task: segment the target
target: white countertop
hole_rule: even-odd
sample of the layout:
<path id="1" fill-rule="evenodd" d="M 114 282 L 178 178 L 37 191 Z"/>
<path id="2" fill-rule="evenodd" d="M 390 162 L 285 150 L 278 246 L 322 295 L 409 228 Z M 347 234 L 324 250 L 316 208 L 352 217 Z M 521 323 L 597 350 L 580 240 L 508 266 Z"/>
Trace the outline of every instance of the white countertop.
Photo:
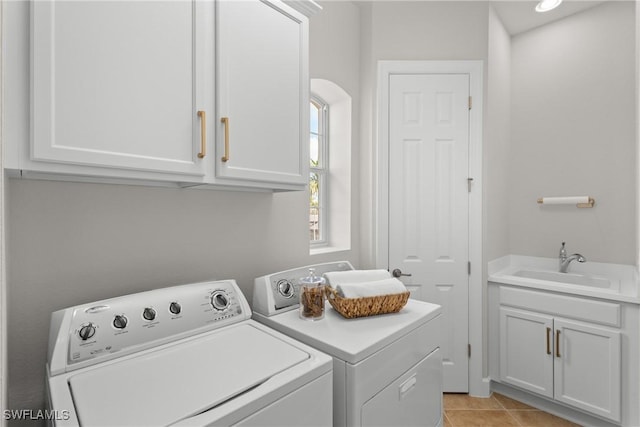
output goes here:
<path id="1" fill-rule="evenodd" d="M 640 298 L 638 294 L 638 270 L 636 266 L 593 262 L 580 263 L 576 262 L 571 263 L 567 273 L 559 273 L 558 259 L 515 255 L 508 255 L 492 261 L 488 263 L 488 281 L 498 283 L 583 296 L 631 303 L 640 304 Z M 544 280 L 528 277 L 521 277 L 522 271 L 531 272 L 551 273 L 557 276 L 567 275 L 567 283 L 570 279 L 591 278 L 597 280 L 607 279 L 610 283 L 610 287 L 602 287 L 565 283 L 553 280 Z"/>

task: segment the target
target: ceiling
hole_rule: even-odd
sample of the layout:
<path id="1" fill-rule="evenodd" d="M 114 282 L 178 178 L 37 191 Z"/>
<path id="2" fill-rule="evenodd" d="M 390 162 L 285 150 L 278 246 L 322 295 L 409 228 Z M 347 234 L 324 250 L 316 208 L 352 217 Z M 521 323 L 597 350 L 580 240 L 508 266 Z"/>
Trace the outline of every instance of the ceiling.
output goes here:
<path id="1" fill-rule="evenodd" d="M 534 10 L 538 1 L 522 0 L 511 0 L 501 1 L 500 0 L 490 2 L 499 16 L 508 32 L 512 35 L 515 35 L 554 21 L 590 8 L 599 5 L 605 1 L 577 0 L 566 0 L 559 6 L 555 9 L 544 13 L 539 13 Z"/>

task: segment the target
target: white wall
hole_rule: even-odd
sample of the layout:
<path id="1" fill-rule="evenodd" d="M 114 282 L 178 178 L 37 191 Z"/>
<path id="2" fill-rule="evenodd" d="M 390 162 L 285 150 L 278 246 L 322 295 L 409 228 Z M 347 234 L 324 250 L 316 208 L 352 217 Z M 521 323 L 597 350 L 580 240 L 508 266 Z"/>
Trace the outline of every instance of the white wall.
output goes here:
<path id="1" fill-rule="evenodd" d="M 252 295 L 252 281 L 257 276 L 284 269 L 323 261 L 345 259 L 359 266 L 359 249 L 316 256 L 309 256 L 308 227 L 308 192 L 267 194 L 262 193 L 169 189 L 132 186 L 90 184 L 10 179 L 8 183 L 8 287 L 9 409 L 37 409 L 44 405 L 44 370 L 50 313 L 68 306 L 134 292 L 212 278 L 235 278 L 249 299 Z M 311 76 L 330 78 L 358 98 L 358 68 L 351 66 L 357 60 L 359 28 L 356 10 L 351 4 L 339 5 L 330 4 L 311 21 Z M 5 76 L 17 90 L 23 90 L 22 104 L 6 106 L 14 111 L 7 135 L 27 135 L 26 104 L 28 97 L 28 52 L 9 51 L 14 59 L 12 72 Z M 15 37 L 26 37 L 28 16 L 16 1 L 8 9 Z M 352 241 L 358 240 L 357 205 L 353 207 Z M 357 180 L 352 180 L 352 194 L 358 194 Z M 352 141 L 356 155 L 358 142 L 357 135 Z"/>
<path id="2" fill-rule="evenodd" d="M 494 10 L 491 6 L 489 12 L 487 77 L 486 126 L 485 138 L 483 142 L 483 176 L 484 180 L 483 197 L 484 238 L 483 251 L 485 262 L 483 262 L 483 295 L 486 300 L 487 261 L 509 254 L 508 202 L 509 162 L 511 122 L 511 38 Z M 487 344 L 485 339 L 485 375 L 488 374 Z M 487 331 L 487 315 L 483 316 L 484 326 L 483 330 Z M 487 307 L 485 301 L 482 308 Z"/>
<path id="3" fill-rule="evenodd" d="M 636 180 L 635 19 L 634 2 L 607 2 L 586 11 L 514 37 L 512 41 L 512 124 L 509 183 L 509 229 L 511 253 L 537 256 L 556 257 L 562 241 L 566 241 L 569 253 L 580 252 L 590 261 L 636 264 Z M 544 196 L 569 196 L 588 195 L 595 198 L 596 206 L 592 209 L 558 206 L 541 206 L 536 204 L 536 198 Z"/>

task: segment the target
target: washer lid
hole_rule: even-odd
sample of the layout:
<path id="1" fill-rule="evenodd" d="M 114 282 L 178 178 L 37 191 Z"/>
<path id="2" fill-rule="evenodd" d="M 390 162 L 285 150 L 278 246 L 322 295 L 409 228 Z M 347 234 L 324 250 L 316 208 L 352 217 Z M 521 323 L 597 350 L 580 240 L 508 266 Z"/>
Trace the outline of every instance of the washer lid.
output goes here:
<path id="1" fill-rule="evenodd" d="M 80 424 L 112 426 L 117 425 L 167 425 L 208 410 L 262 383 L 271 377 L 309 358 L 309 354 L 249 324 L 243 324 L 223 329 L 199 338 L 123 361 L 96 368 L 70 377 L 69 382 Z"/>

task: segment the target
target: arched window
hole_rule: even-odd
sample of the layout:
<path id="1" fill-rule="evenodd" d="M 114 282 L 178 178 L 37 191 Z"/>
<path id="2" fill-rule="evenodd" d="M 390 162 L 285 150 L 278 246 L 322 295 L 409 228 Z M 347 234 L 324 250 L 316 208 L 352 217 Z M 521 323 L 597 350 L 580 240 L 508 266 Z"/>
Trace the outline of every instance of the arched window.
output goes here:
<path id="1" fill-rule="evenodd" d="M 317 254 L 351 249 L 351 147 L 352 111 L 351 98 L 347 92 L 333 82 L 323 79 L 311 79 L 310 126 L 310 195 L 309 201 L 310 253 Z"/>

